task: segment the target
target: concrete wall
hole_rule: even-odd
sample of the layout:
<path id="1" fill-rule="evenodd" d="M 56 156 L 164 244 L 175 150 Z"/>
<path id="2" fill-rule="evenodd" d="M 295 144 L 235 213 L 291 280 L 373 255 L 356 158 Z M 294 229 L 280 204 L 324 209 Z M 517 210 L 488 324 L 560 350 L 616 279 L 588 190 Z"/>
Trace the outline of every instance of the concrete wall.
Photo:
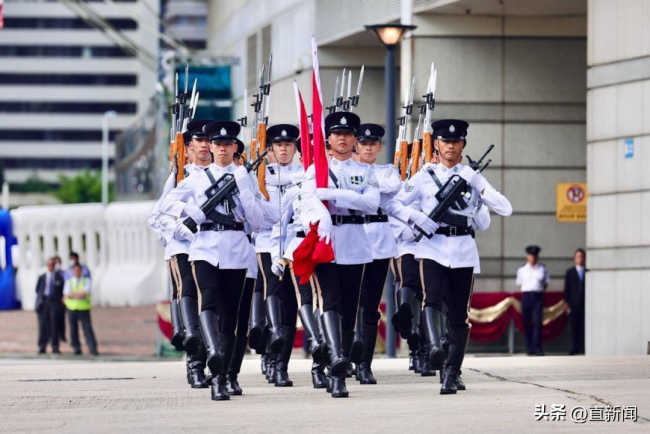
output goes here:
<path id="1" fill-rule="evenodd" d="M 588 249 L 587 264 L 590 269 L 587 280 L 586 349 L 589 355 L 634 354 L 647 354 L 650 349 L 650 222 L 646 213 L 650 212 L 650 176 L 646 170 L 650 165 L 650 29 L 647 24 L 650 19 L 650 2 L 627 0 L 613 2 L 606 0 L 589 0 L 588 84 L 587 174 L 590 190 L 588 209 L 587 243 Z M 626 140 L 633 140 L 634 155 L 626 157 Z"/>

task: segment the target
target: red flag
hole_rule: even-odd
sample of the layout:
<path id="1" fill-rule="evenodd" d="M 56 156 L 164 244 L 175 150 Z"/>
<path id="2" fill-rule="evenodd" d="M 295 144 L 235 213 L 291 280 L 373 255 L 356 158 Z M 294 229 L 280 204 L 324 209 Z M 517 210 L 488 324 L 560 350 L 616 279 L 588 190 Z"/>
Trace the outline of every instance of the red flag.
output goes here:
<path id="1" fill-rule="evenodd" d="M 309 120 L 304 103 L 296 82 L 294 80 L 294 87 L 299 120 L 300 120 L 300 128 L 301 146 L 302 160 L 305 171 L 306 171 L 313 161 L 313 155 L 309 127 Z"/>
<path id="2" fill-rule="evenodd" d="M 1 30 L 4 26 L 3 8 L 3 4 L 4 0 L 0 0 L 0 28 Z"/>
<path id="3" fill-rule="evenodd" d="M 322 97 L 317 48 L 315 37 L 312 37 L 313 74 L 312 77 L 312 91 L 313 95 L 312 100 L 314 156 L 315 175 L 316 185 L 317 188 L 327 188 L 329 181 L 329 169 L 325 146 L 324 119 Z"/>
<path id="4" fill-rule="evenodd" d="M 316 188 L 327 188 L 329 183 L 329 169 L 325 146 L 324 119 L 317 49 L 317 45 L 314 37 L 312 37 L 312 49 L 313 63 L 312 86 L 313 140 L 313 152 Z M 332 262 L 335 258 L 331 243 L 326 244 L 324 240 L 318 240 L 317 225 L 312 224 L 308 235 L 294 251 L 294 271 L 301 279 L 301 283 L 306 283 L 318 264 Z"/>

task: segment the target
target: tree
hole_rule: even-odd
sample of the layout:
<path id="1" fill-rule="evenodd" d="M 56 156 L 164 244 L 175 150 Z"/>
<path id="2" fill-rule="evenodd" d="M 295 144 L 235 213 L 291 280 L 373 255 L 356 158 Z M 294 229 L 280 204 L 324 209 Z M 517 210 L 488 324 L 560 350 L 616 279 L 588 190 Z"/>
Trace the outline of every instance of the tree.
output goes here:
<path id="1" fill-rule="evenodd" d="M 72 177 L 68 177 L 64 175 L 59 175 L 60 182 L 60 186 L 54 194 L 61 202 L 66 204 L 77 203 L 97 203 L 101 202 L 101 192 L 102 188 L 101 179 L 101 173 L 97 171 L 92 171 L 85 169 L 84 171 Z M 109 202 L 114 201 L 113 183 L 109 183 Z"/>

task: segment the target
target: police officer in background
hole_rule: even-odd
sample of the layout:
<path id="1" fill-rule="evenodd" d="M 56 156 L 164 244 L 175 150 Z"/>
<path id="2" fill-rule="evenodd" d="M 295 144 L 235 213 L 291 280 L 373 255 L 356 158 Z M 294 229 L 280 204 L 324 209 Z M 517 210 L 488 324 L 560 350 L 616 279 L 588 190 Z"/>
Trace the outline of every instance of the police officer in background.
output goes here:
<path id="1" fill-rule="evenodd" d="M 377 336 L 379 322 L 381 318 L 379 307 L 391 259 L 397 256 L 397 245 L 385 209 L 389 201 L 402 188 L 402 179 L 393 164 L 381 165 L 376 164 L 377 157 L 383 148 L 381 141 L 385 131 L 379 124 L 363 124 L 358 127 L 356 148 L 359 162 L 371 165 L 374 169 L 380 192 L 380 205 L 374 213 L 366 215 L 364 227 L 372 247 L 373 262 L 366 264 L 360 298 L 360 303 L 354 345 L 361 341 L 362 348 L 360 360 L 351 357 L 350 361 L 357 364 L 357 380 L 362 384 L 376 384 L 371 368 Z M 351 355 L 356 355 L 357 351 L 351 351 Z"/>
<path id="2" fill-rule="evenodd" d="M 161 206 L 161 212 L 179 218 L 184 211 L 199 228 L 198 234 L 194 234 L 178 219 L 174 236 L 192 240 L 189 257 L 201 300 L 200 325 L 207 352 L 207 364 L 213 376 L 211 380 L 211 394 L 213 400 L 228 400 L 230 396 L 226 387 L 226 375 L 234 352 L 238 310 L 250 260 L 250 245 L 245 230 L 245 222 L 255 231 L 262 226 L 263 212 L 260 202 L 260 194 L 256 186 L 256 181 L 245 167 L 237 167 L 232 160 L 237 148 L 236 140 L 240 130 L 238 122 L 220 121 L 206 124 L 203 129 L 210 139 L 210 148 L 215 161 L 204 173 L 188 177 L 169 193 Z M 199 207 L 207 201 L 210 187 L 226 174 L 236 179 L 237 191 L 233 196 L 234 208 L 226 200 L 215 208 L 216 212 L 232 218 L 233 224 L 216 223 L 208 219 Z"/>
<path id="3" fill-rule="evenodd" d="M 543 293 L 547 288 L 550 281 L 550 276 L 547 267 L 538 261 L 541 248 L 535 245 L 526 247 L 526 264 L 518 269 L 516 282 L 523 294 L 521 303 L 525 332 L 527 352 L 528 355 L 539 356 L 543 356 L 541 335 L 543 316 L 543 303 L 544 305 Z"/>
<path id="4" fill-rule="evenodd" d="M 390 203 L 388 212 L 403 221 L 415 225 L 432 238 L 425 237 L 417 244 L 416 259 L 421 259 L 421 277 L 426 296 L 423 313 L 424 329 L 429 348 L 429 361 L 434 369 L 440 369 L 444 366 L 441 394 L 454 394 L 457 390 L 457 383 L 469 336 L 468 306 L 470 302 L 475 273 L 480 272 L 478 250 L 474 239 L 475 231 L 489 227 L 489 221 L 482 221 L 484 214 L 479 213 L 483 203 L 499 214 L 507 216 L 513 212 L 509 201 L 489 184 L 482 174 L 460 163 L 466 142 L 468 123 L 461 120 L 447 119 L 432 123 L 434 144 L 440 155 L 440 164 L 426 167 L 410 179 Z M 435 194 L 455 175 L 465 180 L 468 186 L 461 202 L 454 204 L 454 212 L 449 211 L 439 223 L 430 219 L 429 214 L 438 204 Z M 441 343 L 441 309 L 444 300 L 448 305 L 450 342 L 448 355 L 443 349 Z M 419 205 L 412 207 L 407 206 L 417 201 Z"/>
<path id="5" fill-rule="evenodd" d="M 313 224 L 318 224 L 318 234 L 321 240 L 331 244 L 335 255 L 334 262 L 317 264 L 314 276 L 318 296 L 322 301 L 321 307 L 327 343 L 330 353 L 331 395 L 336 398 L 348 396 L 345 381 L 349 360 L 344 356 L 341 335 L 353 338 L 357 316 L 359 296 L 365 264 L 372 262 L 372 246 L 364 228 L 366 214 L 375 214 L 380 204 L 379 187 L 372 166 L 352 161 L 352 149 L 357 140 L 355 135 L 361 122 L 356 114 L 348 112 L 334 112 L 325 118 L 325 127 L 333 156 L 329 163 L 329 173 L 328 188 L 316 188 L 314 165 L 307 170 L 301 189 L 304 213 Z"/>

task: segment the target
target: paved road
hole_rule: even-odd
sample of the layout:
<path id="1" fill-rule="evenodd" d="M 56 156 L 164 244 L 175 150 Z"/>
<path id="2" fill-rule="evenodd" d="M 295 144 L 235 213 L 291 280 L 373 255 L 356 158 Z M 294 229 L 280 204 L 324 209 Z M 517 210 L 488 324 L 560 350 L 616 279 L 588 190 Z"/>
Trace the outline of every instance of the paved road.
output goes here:
<path id="1" fill-rule="evenodd" d="M 483 432 L 526 431 L 593 431 L 636 430 L 650 432 L 650 357 L 468 357 L 463 374 L 469 389 L 455 396 L 440 396 L 438 378 L 421 378 L 405 370 L 406 359 L 380 360 L 375 362 L 376 386 L 361 386 L 349 380 L 350 399 L 332 399 L 323 391 L 312 389 L 308 376 L 309 362 L 297 359 L 291 365 L 294 388 L 278 389 L 266 384 L 259 372 L 257 359 L 246 359 L 241 380 L 245 395 L 226 402 L 210 402 L 208 390 L 191 390 L 184 382 L 184 368 L 181 362 L 124 362 L 49 360 L 0 360 L 0 408 L 3 416 L 0 432 L 40 431 L 73 433 L 80 432 L 164 433 L 169 432 L 284 432 L 428 432 L 457 432 L 479 429 Z M 638 421 L 573 423 L 568 416 L 575 406 L 609 405 L 638 406 Z M 566 421 L 535 421 L 535 407 L 544 403 L 548 412 L 553 404 L 564 404 L 568 410 Z"/>

